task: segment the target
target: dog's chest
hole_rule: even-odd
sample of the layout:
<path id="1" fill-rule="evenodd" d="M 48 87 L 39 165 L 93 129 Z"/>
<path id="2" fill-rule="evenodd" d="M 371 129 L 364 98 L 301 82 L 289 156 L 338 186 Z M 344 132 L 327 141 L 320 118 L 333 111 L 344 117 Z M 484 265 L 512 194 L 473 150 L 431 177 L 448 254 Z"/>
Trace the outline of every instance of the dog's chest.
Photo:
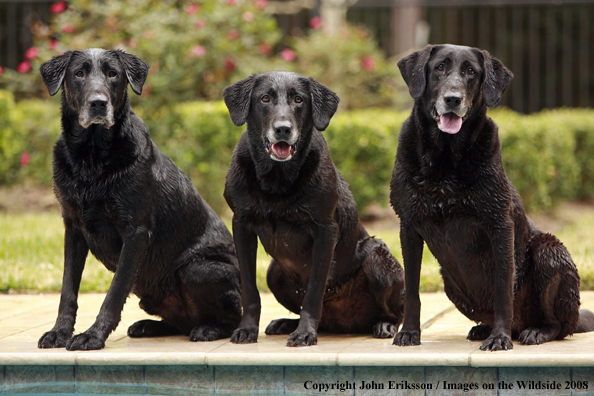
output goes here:
<path id="1" fill-rule="evenodd" d="M 105 200 L 80 201 L 75 199 L 63 199 L 62 204 L 65 211 L 76 227 L 80 229 L 84 236 L 91 253 L 111 271 L 115 271 L 123 244 L 121 233 L 121 225 L 117 218 L 114 208 Z"/>
<path id="2" fill-rule="evenodd" d="M 400 189 L 398 209 L 400 217 L 410 217 L 410 220 L 422 222 L 429 221 L 439 223 L 445 222 L 449 218 L 457 218 L 467 216 L 472 216 L 476 214 L 475 202 L 472 189 L 460 182 L 454 177 L 446 177 L 438 179 L 432 179 L 419 177 L 415 177 L 398 187 Z"/>

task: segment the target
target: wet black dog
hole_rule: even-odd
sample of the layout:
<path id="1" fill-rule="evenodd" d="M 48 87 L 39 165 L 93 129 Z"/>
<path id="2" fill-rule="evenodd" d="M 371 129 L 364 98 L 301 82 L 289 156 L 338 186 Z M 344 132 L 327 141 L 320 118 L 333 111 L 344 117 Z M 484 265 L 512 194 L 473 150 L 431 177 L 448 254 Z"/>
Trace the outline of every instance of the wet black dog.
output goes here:
<path id="1" fill-rule="evenodd" d="M 594 330 L 594 315 L 588 311 L 579 311 L 579 278 L 577 270 L 568 252 L 557 238 L 540 230 L 526 217 L 520 197 L 503 170 L 497 125 L 486 115 L 487 108 L 497 104 L 513 76 L 502 63 L 485 51 L 467 47 L 440 45 L 429 46 L 402 59 L 398 65 L 415 101 L 412 114 L 402 126 L 391 185 L 391 203 L 401 220 L 401 235 L 406 281 L 405 315 L 402 329 L 395 337 L 394 344 L 405 346 L 420 344 L 420 323 L 419 276 L 424 241 L 439 261 L 446 294 L 463 314 L 480 325 L 471 328 L 468 340 L 484 340 L 481 350 L 499 350 L 512 348 L 512 336 L 524 344 L 539 344 L 555 339 L 561 339 L 575 332 Z"/>
<path id="2" fill-rule="evenodd" d="M 59 314 L 54 328 L 39 339 L 39 348 L 65 347 L 70 350 L 102 349 L 108 336 L 118 325 L 123 306 L 130 290 L 140 297 L 140 306 L 149 314 L 161 316 L 162 321 L 145 320 L 132 324 L 127 333 L 133 337 L 159 336 L 184 333 L 193 341 L 206 341 L 230 336 L 241 318 L 238 265 L 231 234 L 222 221 L 199 195 L 187 176 L 166 156 L 160 152 L 151 140 L 146 125 L 130 108 L 127 90 L 128 82 L 135 93 L 140 94 L 149 69 L 146 63 L 135 56 L 116 50 L 89 49 L 82 51 L 69 51 L 43 64 L 40 71 L 50 94 L 54 95 L 62 86 L 62 133 L 54 149 L 54 189 L 62 210 L 65 227 L 65 265 Z M 115 275 L 95 323 L 84 333 L 72 337 L 77 309 L 77 295 L 86 257 L 89 250 Z"/>
<path id="3" fill-rule="evenodd" d="M 369 236 L 359 221 L 356 205 L 346 183 L 333 164 L 327 144 L 321 132 L 326 129 L 340 101 L 336 94 L 315 80 L 294 73 L 272 72 L 247 78 L 225 89 L 223 94 L 233 122 L 239 126 L 247 122 L 247 128 L 236 147 L 227 177 L 224 195 L 233 212 L 233 231 L 240 264 L 242 283 L 243 315 L 239 328 L 232 334 L 231 341 L 237 343 L 256 342 L 261 308 L 255 277 L 257 240 L 259 236 L 265 250 L 273 257 L 267 275 L 268 285 L 279 302 L 291 311 L 300 315 L 300 320 L 281 319 L 270 322 L 265 334 L 290 334 L 287 346 L 304 346 L 317 344 L 317 330 L 341 333 L 359 333 L 372 332 L 377 337 L 392 337 L 402 319 L 403 289 L 403 269 L 382 241 Z"/>

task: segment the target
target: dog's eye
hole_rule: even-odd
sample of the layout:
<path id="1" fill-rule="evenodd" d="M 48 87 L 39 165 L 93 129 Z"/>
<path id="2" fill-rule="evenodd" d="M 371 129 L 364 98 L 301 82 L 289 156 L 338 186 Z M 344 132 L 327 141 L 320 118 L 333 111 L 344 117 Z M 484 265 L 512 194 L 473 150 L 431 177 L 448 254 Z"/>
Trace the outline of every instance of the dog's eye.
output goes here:
<path id="1" fill-rule="evenodd" d="M 294 100 L 296 103 L 300 103 L 304 100 L 299 96 L 295 96 Z"/>
<path id="2" fill-rule="evenodd" d="M 75 74 L 76 77 L 80 78 L 84 77 L 84 75 L 83 71 L 77 71 Z"/>
<path id="3" fill-rule="evenodd" d="M 475 74 L 475 70 L 473 68 L 469 67 L 467 72 L 469 75 L 473 75 Z"/>
<path id="4" fill-rule="evenodd" d="M 439 71 L 444 71 L 445 67 L 444 63 L 441 63 L 435 68 Z"/>
<path id="5" fill-rule="evenodd" d="M 264 95 L 261 99 L 263 103 L 264 102 L 266 103 L 270 101 L 270 97 L 268 95 Z"/>
<path id="6" fill-rule="evenodd" d="M 116 71 L 114 70 L 110 70 L 108 73 L 108 77 L 113 78 L 117 76 L 118 75 Z"/>

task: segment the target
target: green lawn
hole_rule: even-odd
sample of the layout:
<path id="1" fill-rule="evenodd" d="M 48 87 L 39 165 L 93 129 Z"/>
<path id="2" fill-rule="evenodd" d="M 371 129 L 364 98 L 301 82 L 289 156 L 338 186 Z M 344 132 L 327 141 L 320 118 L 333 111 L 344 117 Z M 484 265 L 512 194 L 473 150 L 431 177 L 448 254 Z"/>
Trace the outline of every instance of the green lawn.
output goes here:
<path id="1" fill-rule="evenodd" d="M 31 212 L 27 213 L 0 213 L 0 291 L 60 291 L 63 266 L 63 225 L 59 214 L 55 212 L 44 213 Z M 554 216 L 536 216 L 535 221 L 546 231 L 555 233 L 569 249 L 580 272 L 583 290 L 594 290 L 594 207 L 590 206 L 573 204 L 562 206 Z M 93 256 L 89 254 L 81 286 L 81 292 L 102 292 L 108 289 L 112 276 Z M 426 292 L 442 290 L 442 283 L 437 262 L 425 248 L 421 278 L 421 290 Z M 384 227 L 380 229 L 368 228 L 369 233 L 384 240 L 398 259 L 402 262 L 398 230 Z M 262 290 L 267 290 L 265 276 L 269 258 L 261 246 L 258 255 L 258 287 Z"/>

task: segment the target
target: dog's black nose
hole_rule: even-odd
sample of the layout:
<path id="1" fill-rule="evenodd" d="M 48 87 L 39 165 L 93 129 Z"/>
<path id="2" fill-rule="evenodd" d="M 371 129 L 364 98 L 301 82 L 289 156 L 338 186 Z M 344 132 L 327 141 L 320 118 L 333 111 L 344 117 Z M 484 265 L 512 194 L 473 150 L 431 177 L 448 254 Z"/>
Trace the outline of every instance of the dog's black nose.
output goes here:
<path id="1" fill-rule="evenodd" d="M 92 111 L 102 111 L 106 109 L 108 101 L 108 96 L 103 93 L 94 93 L 88 97 L 89 108 L 90 107 Z"/>
<path id="2" fill-rule="evenodd" d="M 460 106 L 462 99 L 460 96 L 456 96 L 452 95 L 453 96 L 448 96 L 444 98 L 446 106 L 450 108 L 454 108 Z"/>
<path id="3" fill-rule="evenodd" d="M 97 110 L 101 108 L 105 108 L 107 104 L 107 100 L 99 99 L 94 100 L 90 101 L 90 107 Z"/>
<path id="4" fill-rule="evenodd" d="M 288 137 L 291 133 L 291 128 L 288 126 L 283 126 L 285 125 L 281 126 L 277 126 L 275 129 L 275 132 L 278 138 L 279 137 Z"/>

